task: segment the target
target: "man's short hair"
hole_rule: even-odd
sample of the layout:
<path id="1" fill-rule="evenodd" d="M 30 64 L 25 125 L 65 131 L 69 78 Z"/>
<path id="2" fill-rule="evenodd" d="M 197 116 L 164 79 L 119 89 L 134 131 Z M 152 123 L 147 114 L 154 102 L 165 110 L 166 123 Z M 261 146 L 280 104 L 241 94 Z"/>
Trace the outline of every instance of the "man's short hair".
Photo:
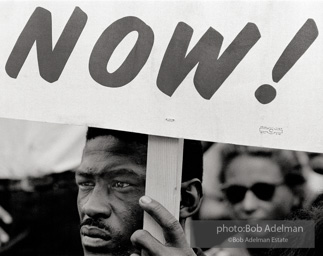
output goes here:
<path id="1" fill-rule="evenodd" d="M 146 166 L 147 156 L 148 135 L 144 134 L 121 131 L 106 129 L 91 127 L 89 127 L 87 132 L 86 139 L 88 141 L 97 137 L 106 136 L 111 136 L 117 139 L 120 145 L 114 148 L 113 153 L 120 155 L 125 155 L 132 156 L 136 163 L 142 165 Z M 188 181 L 192 179 L 197 178 L 202 182 L 203 170 L 203 153 L 202 146 L 200 141 L 190 140 L 185 139 L 184 144 L 183 165 L 182 182 Z"/>
<path id="2" fill-rule="evenodd" d="M 222 167 L 220 173 L 220 180 L 223 184 L 225 181 L 225 174 L 229 163 L 236 157 L 244 155 L 248 156 L 261 157 L 270 159 L 278 165 L 284 178 L 286 184 L 291 187 L 302 184 L 306 181 L 303 174 L 303 167 L 295 151 L 265 148 L 248 146 L 244 146 L 229 144 L 225 144 L 221 149 L 221 153 Z"/>

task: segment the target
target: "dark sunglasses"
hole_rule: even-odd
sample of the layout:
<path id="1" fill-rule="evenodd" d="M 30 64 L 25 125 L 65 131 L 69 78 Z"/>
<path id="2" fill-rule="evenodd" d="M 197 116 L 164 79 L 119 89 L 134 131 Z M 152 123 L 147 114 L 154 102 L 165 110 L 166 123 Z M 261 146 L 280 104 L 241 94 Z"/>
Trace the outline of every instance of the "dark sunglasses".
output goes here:
<path id="1" fill-rule="evenodd" d="M 275 192 L 276 187 L 283 185 L 285 183 L 273 184 L 261 182 L 253 184 L 251 187 L 248 187 L 240 185 L 230 185 L 226 187 L 225 187 L 221 190 L 225 193 L 226 197 L 230 203 L 235 204 L 240 202 L 243 201 L 248 190 L 252 191 L 255 196 L 259 199 L 265 201 L 270 201 L 272 198 Z"/>

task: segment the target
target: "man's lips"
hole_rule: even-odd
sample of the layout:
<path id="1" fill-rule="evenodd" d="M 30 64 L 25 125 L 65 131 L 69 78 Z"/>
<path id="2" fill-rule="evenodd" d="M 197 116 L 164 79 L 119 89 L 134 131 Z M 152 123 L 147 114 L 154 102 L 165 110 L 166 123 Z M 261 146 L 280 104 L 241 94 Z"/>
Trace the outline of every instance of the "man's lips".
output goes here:
<path id="1" fill-rule="evenodd" d="M 97 227 L 90 226 L 84 225 L 86 226 L 82 226 L 80 230 L 81 235 L 86 236 L 93 238 L 99 238 L 107 241 L 111 239 L 111 237 L 108 233 L 108 232 Z"/>

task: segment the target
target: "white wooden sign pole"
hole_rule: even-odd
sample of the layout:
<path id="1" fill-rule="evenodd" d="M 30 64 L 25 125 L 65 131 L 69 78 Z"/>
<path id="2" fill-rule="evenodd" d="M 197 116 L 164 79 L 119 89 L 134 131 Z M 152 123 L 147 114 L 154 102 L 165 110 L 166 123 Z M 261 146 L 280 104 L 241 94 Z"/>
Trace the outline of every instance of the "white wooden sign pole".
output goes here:
<path id="1" fill-rule="evenodd" d="M 182 167 L 183 153 L 183 139 L 155 136 L 149 135 L 148 146 L 147 173 L 146 171 L 146 190 L 145 194 L 158 201 L 164 206 L 178 219 L 179 217 L 180 194 L 181 188 Z M 144 229 L 148 231 L 161 242 L 165 241 L 160 227 L 149 215 L 145 213 L 144 218 Z M 146 255 L 143 252 L 142 255 Z"/>

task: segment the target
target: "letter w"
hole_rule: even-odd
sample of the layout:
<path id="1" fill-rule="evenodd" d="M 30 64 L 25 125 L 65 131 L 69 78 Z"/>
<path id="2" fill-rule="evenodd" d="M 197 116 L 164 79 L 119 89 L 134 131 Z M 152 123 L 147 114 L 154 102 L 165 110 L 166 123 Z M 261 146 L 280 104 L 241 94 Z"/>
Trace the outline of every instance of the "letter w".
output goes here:
<path id="1" fill-rule="evenodd" d="M 223 36 L 211 27 L 208 30 L 190 52 L 186 55 L 189 44 L 193 33 L 193 29 L 181 21 L 176 28 L 164 56 L 157 79 L 157 85 L 160 90 L 168 96 L 172 95 L 190 71 L 198 64 L 194 79 L 194 83 L 197 90 L 202 97 L 209 100 L 233 71 L 240 62 L 259 39 L 261 35 L 256 25 L 252 23 L 247 24 L 223 53 L 219 58 L 219 54 L 222 44 Z"/>
<path id="2" fill-rule="evenodd" d="M 17 78 L 20 71 L 34 43 L 36 43 L 39 71 L 42 78 L 47 81 L 52 83 L 58 80 L 74 48 L 87 21 L 87 16 L 80 8 L 76 7 L 73 12 L 53 50 L 52 47 L 52 26 L 51 13 L 47 10 L 43 8 L 37 7 L 24 28 L 19 37 L 7 61 L 5 69 L 8 75 L 13 78 Z"/>

